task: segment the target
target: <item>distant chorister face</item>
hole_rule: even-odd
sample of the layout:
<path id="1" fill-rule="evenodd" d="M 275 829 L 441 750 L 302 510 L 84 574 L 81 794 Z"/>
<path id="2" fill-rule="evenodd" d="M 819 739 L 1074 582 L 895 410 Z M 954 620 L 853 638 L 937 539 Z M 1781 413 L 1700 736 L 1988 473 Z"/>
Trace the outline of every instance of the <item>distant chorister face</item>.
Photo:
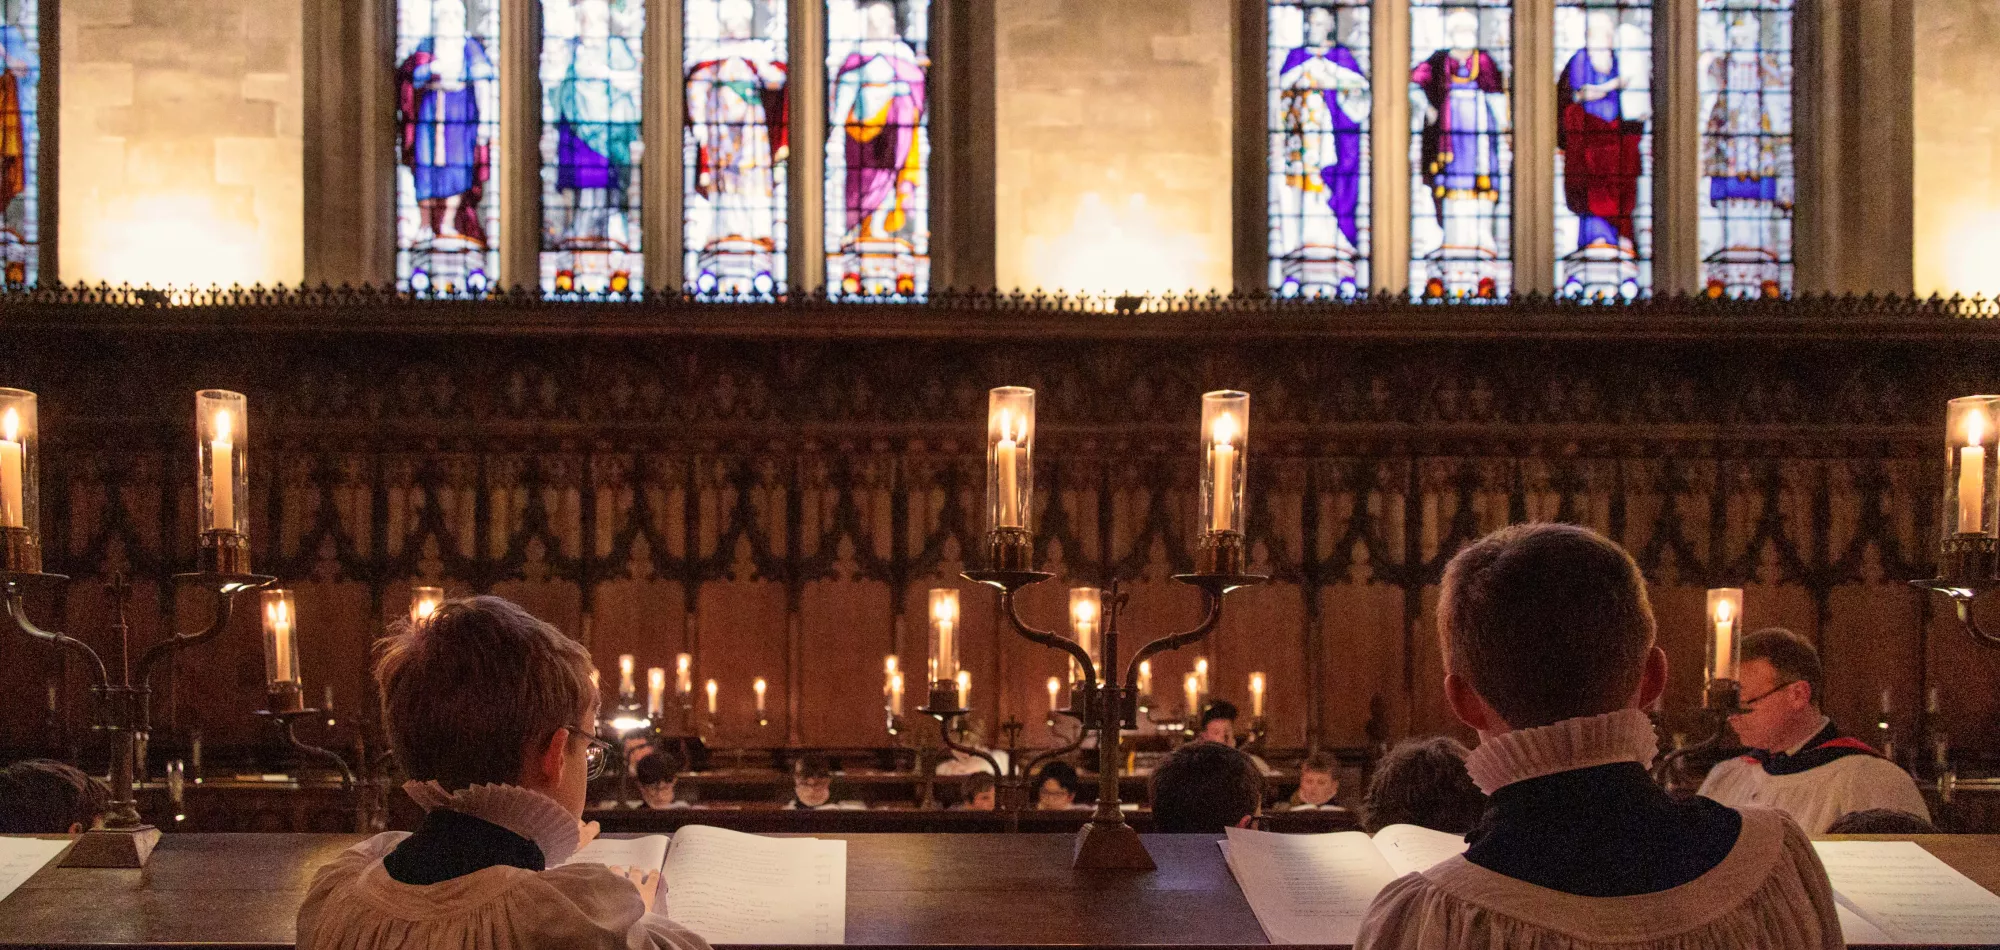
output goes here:
<path id="1" fill-rule="evenodd" d="M 1074 795 L 1055 779 L 1050 778 L 1043 780 L 1038 789 L 1037 807 L 1041 810 L 1057 810 L 1069 808 L 1074 803 Z"/>
<path id="2" fill-rule="evenodd" d="M 1315 806 L 1327 804 L 1337 793 L 1339 785 L 1331 773 L 1315 770 L 1306 770 L 1301 773 L 1299 796 L 1302 801 Z"/>
<path id="3" fill-rule="evenodd" d="M 994 788 L 988 787 L 982 789 L 973 796 L 969 807 L 973 810 L 995 810 L 996 792 Z"/>
<path id="4" fill-rule="evenodd" d="M 1209 721 L 1203 728 L 1201 739 L 1226 744 L 1234 744 L 1233 721 L 1225 719 L 1217 719 Z"/>
<path id="5" fill-rule="evenodd" d="M 811 807 L 818 807 L 827 803 L 830 797 L 831 778 L 823 777 L 801 778 L 795 781 L 795 793 L 802 804 Z"/>

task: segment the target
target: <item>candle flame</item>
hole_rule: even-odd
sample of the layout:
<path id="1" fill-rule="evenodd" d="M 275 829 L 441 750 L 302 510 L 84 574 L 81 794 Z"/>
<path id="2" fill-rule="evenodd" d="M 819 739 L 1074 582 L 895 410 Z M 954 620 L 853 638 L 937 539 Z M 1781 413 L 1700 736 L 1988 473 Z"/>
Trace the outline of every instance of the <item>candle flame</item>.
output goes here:
<path id="1" fill-rule="evenodd" d="M 1195 663 L 1193 676 L 1198 676 L 1206 674 L 1209 669 L 1209 664 L 1207 658 L 1198 658 Z"/>
<path id="2" fill-rule="evenodd" d="M 690 671 L 691 667 L 692 658 L 690 654 L 683 653 L 677 655 L 677 673 L 685 673 Z"/>
<path id="3" fill-rule="evenodd" d="M 1265 674 L 1260 672 L 1250 673 L 1249 684 L 1249 688 L 1252 693 L 1260 693 L 1264 692 L 1266 683 Z"/>
<path id="4" fill-rule="evenodd" d="M 233 415 L 228 409 L 220 409 L 214 414 L 213 421 L 214 441 L 219 444 L 230 444 L 233 433 Z"/>
<path id="5" fill-rule="evenodd" d="M 997 427 L 999 440 L 1019 444 L 1026 441 L 1028 425 L 1027 414 L 1017 414 L 1011 409 L 1001 408 L 997 418 Z"/>
<path id="6" fill-rule="evenodd" d="M 969 670 L 961 669 L 956 676 L 956 683 L 962 702 L 969 694 L 971 683 L 971 675 Z"/>
<path id="7" fill-rule="evenodd" d="M 886 675 L 893 677 L 898 673 L 899 667 L 899 660 L 897 656 L 892 654 L 886 656 L 884 666 Z"/>
<path id="8" fill-rule="evenodd" d="M 1058 677 L 1051 676 L 1047 682 L 1047 687 L 1052 702 L 1054 702 L 1061 687 L 1061 683 Z"/>
<path id="9" fill-rule="evenodd" d="M 634 657 L 630 654 L 623 654 L 619 656 L 619 665 L 621 673 L 628 675 L 634 670 Z"/>
<path id="10" fill-rule="evenodd" d="M 1213 441 L 1217 446 L 1231 445 L 1239 433 L 1239 427 L 1232 413 L 1225 412 L 1216 418 L 1212 427 Z"/>
<path id="11" fill-rule="evenodd" d="M 649 687 L 653 690 L 663 690 L 665 683 L 665 669 L 656 667 L 649 669 L 648 674 Z"/>
<path id="12" fill-rule="evenodd" d="M 950 596 L 940 597 L 933 603 L 933 618 L 940 622 L 947 623 L 956 622 L 958 611 L 956 592 L 950 592 Z"/>
<path id="13" fill-rule="evenodd" d="M 266 606 L 267 621 L 268 625 L 274 628 L 279 628 L 289 625 L 289 612 L 285 602 L 281 600 L 275 600 Z"/>
<path id="14" fill-rule="evenodd" d="M 1717 623 L 1723 623 L 1728 622 L 1732 619 L 1734 608 L 1733 602 L 1727 599 L 1722 599 L 1717 602 L 1715 619 Z"/>
<path id="15" fill-rule="evenodd" d="M 1074 604 L 1073 611 L 1074 622 L 1079 626 L 1093 623 L 1096 617 L 1096 605 L 1088 600 L 1079 600 Z"/>
<path id="16" fill-rule="evenodd" d="M 767 684 L 766 680 L 760 677 L 753 682 L 753 689 L 760 697 L 767 691 Z"/>
<path id="17" fill-rule="evenodd" d="M 5 412 L 4 417 L 0 417 L 0 437 L 4 437 L 5 441 L 12 442 L 19 441 L 20 420 L 18 410 L 10 406 Z"/>
<path id="18" fill-rule="evenodd" d="M 1140 661 L 1138 673 L 1143 678 L 1150 678 L 1151 673 L 1150 662 L 1149 660 Z"/>
<path id="19" fill-rule="evenodd" d="M 1987 420 L 1984 413 L 1978 409 L 1974 409 L 1967 414 L 1965 418 L 1964 429 L 1967 446 L 1977 446 L 1981 444 L 1985 435 Z"/>
<path id="20" fill-rule="evenodd" d="M 438 605 L 434 599 L 428 596 L 420 596 L 416 601 L 413 609 L 413 613 L 416 620 L 421 621 L 428 619 L 436 610 Z"/>

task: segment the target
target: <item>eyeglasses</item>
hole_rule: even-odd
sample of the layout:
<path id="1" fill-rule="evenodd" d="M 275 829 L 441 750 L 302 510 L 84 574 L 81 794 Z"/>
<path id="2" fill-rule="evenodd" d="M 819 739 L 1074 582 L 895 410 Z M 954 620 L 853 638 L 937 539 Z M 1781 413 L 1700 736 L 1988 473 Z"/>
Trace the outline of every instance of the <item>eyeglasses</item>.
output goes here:
<path id="1" fill-rule="evenodd" d="M 1803 681 L 1798 679 L 1779 684 L 1756 697 L 1748 699 L 1739 699 L 1739 707 L 1751 707 L 1790 686 Z"/>
<path id="2" fill-rule="evenodd" d="M 610 744 L 595 737 L 591 732 L 580 727 L 565 727 L 571 732 L 586 739 L 588 744 L 586 751 L 586 776 L 588 780 L 596 780 L 604 774 L 609 758 Z"/>

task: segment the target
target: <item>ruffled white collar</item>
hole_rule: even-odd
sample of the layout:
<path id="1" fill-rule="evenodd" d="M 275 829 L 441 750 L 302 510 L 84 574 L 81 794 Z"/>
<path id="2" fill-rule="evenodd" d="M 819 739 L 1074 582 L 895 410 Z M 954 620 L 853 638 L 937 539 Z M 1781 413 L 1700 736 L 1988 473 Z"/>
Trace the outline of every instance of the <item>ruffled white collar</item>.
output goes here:
<path id="1" fill-rule="evenodd" d="M 1472 780 L 1488 795 L 1510 784 L 1550 774 L 1624 761 L 1635 761 L 1649 769 L 1658 752 L 1658 742 L 1652 722 L 1642 710 L 1628 709 L 1602 715 L 1569 719 L 1546 726 L 1510 731 L 1484 739 L 1465 761 Z"/>
<path id="2" fill-rule="evenodd" d="M 442 809 L 458 812 L 489 822 L 532 841 L 541 849 L 547 867 L 561 864 L 576 852 L 580 845 L 582 828 L 580 820 L 547 795 L 521 786 L 502 784 L 479 784 L 454 792 L 447 792 L 437 781 L 407 781 L 403 788 L 413 801 L 427 811 Z"/>

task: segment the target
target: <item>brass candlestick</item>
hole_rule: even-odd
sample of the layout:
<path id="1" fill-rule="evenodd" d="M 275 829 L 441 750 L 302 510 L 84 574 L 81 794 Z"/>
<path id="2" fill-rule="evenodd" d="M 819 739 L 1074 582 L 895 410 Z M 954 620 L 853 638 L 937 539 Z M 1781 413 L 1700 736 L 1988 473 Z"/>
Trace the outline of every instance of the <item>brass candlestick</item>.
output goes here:
<path id="1" fill-rule="evenodd" d="M 1126 823 L 1120 804 L 1119 738 L 1122 728 L 1137 728 L 1138 664 L 1159 653 L 1191 645 L 1205 639 L 1220 622 L 1224 597 L 1235 589 L 1264 582 L 1265 577 L 1239 573 L 1203 573 L 1176 575 L 1175 580 L 1197 587 L 1204 593 L 1204 618 L 1195 628 L 1151 641 L 1134 654 L 1125 670 L 1122 683 L 1112 676 L 1119 668 L 1119 622 L 1129 596 L 1115 581 L 1105 594 L 1100 638 L 1104 677 L 1086 650 L 1073 640 L 1029 626 L 1020 617 L 1014 595 L 1023 588 L 1051 578 L 1053 574 L 1028 570 L 966 571 L 965 578 L 1000 590 L 1002 612 L 1017 634 L 1031 641 L 1069 654 L 1082 670 L 1080 724 L 1076 745 L 1080 745 L 1086 732 L 1097 733 L 1099 793 L 1095 813 L 1078 835 L 1073 860 L 1073 868 L 1150 870 L 1157 867 L 1134 829 Z"/>
<path id="2" fill-rule="evenodd" d="M 268 717 L 277 723 L 280 733 L 291 749 L 304 755 L 325 762 L 341 775 L 342 791 L 352 791 L 355 785 L 355 775 L 344 758 L 331 750 L 304 742 L 297 737 L 295 730 L 298 720 L 316 718 L 322 711 L 294 704 L 295 693 L 287 694 L 273 693 L 271 705 L 267 709 L 255 711 L 255 715 Z"/>
<path id="3" fill-rule="evenodd" d="M 92 681 L 101 727 L 112 734 L 110 810 L 103 829 L 84 833 L 63 864 L 67 867 L 143 867 L 160 837 L 159 829 L 144 823 L 138 812 L 134 788 L 136 755 L 149 733 L 150 676 L 154 667 L 180 650 L 212 640 L 225 630 L 232 615 L 235 595 L 269 585 L 275 578 L 254 574 L 201 572 L 174 576 L 175 584 L 209 591 L 214 597 L 213 619 L 205 629 L 193 634 L 176 634 L 145 649 L 134 666 L 130 661 L 130 636 L 124 611 L 131 584 L 123 574 L 113 574 L 106 586 L 113 599 L 115 617 L 113 631 L 120 648 L 116 682 L 97 652 L 78 639 L 38 627 L 28 618 L 23 601 L 27 590 L 57 588 L 69 583 L 66 576 L 36 572 L 0 571 L 0 585 L 4 585 L 6 610 L 18 630 L 31 637 L 72 652 L 84 659 Z"/>
<path id="4" fill-rule="evenodd" d="M 1699 740 L 1672 750 L 1658 760 L 1653 767 L 1654 780 L 1665 788 L 1668 784 L 1673 768 L 1684 759 L 1698 752 L 1706 752 L 1719 748 L 1727 734 L 1729 717 L 1749 712 L 1740 703 L 1739 685 L 1735 680 L 1713 679 L 1707 686 L 1700 715 L 1705 735 Z"/>

